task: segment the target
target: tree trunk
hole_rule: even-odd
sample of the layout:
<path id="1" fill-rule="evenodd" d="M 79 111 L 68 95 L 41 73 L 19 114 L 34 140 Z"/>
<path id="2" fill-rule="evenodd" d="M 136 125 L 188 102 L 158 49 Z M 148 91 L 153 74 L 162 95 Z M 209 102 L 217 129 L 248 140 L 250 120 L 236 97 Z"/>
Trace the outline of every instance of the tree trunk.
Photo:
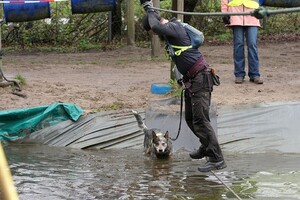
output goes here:
<path id="1" fill-rule="evenodd" d="M 122 25 L 122 21 L 121 6 L 122 0 L 117 0 L 116 3 L 116 7 L 112 12 L 112 39 L 116 38 L 114 37 L 117 36 L 121 36 Z"/>
<path id="2" fill-rule="evenodd" d="M 195 8 L 198 1 L 199 0 L 185 0 L 184 3 L 184 11 L 187 12 L 193 12 Z M 177 0 L 172 0 L 172 10 L 177 10 Z M 192 16 L 190 15 L 184 15 L 184 22 L 188 23 L 190 20 Z M 176 14 L 172 14 L 173 17 L 176 17 Z"/>

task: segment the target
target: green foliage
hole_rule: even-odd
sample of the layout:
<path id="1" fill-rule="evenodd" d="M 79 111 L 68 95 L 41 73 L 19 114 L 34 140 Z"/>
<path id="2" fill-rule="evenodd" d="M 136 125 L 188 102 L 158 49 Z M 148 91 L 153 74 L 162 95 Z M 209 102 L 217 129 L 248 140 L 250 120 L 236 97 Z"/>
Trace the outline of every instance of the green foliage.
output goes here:
<path id="1" fill-rule="evenodd" d="M 18 45 L 22 47 L 33 47 L 39 45 L 73 45 L 77 46 L 81 49 L 85 50 L 90 48 L 91 43 L 106 42 L 108 37 L 107 33 L 108 29 L 108 13 L 106 12 L 88 14 L 72 15 L 71 10 L 70 2 L 58 2 L 54 3 L 50 3 L 51 7 L 51 19 L 35 20 L 37 21 L 14 23 L 7 23 L 2 26 L 3 34 L 3 47 Z"/>
<path id="2" fill-rule="evenodd" d="M 283 14 L 273 15 L 267 18 L 267 23 L 265 28 L 270 32 L 286 32 L 295 31 L 295 32 L 299 31 L 300 23 L 300 17 L 299 13 L 290 13 L 286 14 Z"/>
<path id="3" fill-rule="evenodd" d="M 107 110 L 118 110 L 124 108 L 124 103 L 121 101 L 115 101 L 109 104 L 103 105 L 103 106 L 91 109 L 90 113 L 89 111 L 90 114 L 99 112 Z"/>
<path id="4" fill-rule="evenodd" d="M 99 46 L 90 42 L 83 38 L 84 39 L 79 40 L 77 47 L 78 50 L 81 51 L 85 51 L 93 49 L 95 49 L 99 48 Z"/>
<path id="5" fill-rule="evenodd" d="M 121 109 L 124 105 L 124 103 L 119 101 L 116 101 L 107 106 L 108 109 L 112 110 L 116 110 Z"/>
<path id="6" fill-rule="evenodd" d="M 169 83 L 172 87 L 172 89 L 170 93 L 171 96 L 180 98 L 181 96 L 182 88 L 177 82 L 177 80 L 171 79 L 170 78 Z"/>
<path id="7" fill-rule="evenodd" d="M 27 85 L 27 83 L 26 78 L 19 74 L 18 74 L 13 78 L 16 80 L 18 80 L 20 85 L 23 86 Z"/>

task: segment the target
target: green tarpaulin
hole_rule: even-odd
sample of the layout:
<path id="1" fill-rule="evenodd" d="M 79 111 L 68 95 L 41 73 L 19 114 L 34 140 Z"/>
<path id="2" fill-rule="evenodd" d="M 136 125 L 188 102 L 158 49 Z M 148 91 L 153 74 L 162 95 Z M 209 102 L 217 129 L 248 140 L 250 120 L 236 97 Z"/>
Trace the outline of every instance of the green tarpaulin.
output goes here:
<path id="1" fill-rule="evenodd" d="M 83 114 L 83 110 L 79 107 L 73 104 L 65 103 L 57 103 L 57 102 L 47 106 L 40 106 L 36 107 L 19 109 L 15 110 L 10 110 L 0 111 L 0 141 L 6 141 L 19 139 L 24 137 L 35 131 L 57 124 L 63 121 L 70 120 L 77 121 L 82 114 Z"/>

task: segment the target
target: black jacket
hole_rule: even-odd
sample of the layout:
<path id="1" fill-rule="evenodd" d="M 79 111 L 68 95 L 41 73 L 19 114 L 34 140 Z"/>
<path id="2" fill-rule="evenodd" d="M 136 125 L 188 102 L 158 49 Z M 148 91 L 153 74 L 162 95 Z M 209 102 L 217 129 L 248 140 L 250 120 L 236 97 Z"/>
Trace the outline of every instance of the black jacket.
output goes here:
<path id="1" fill-rule="evenodd" d="M 179 22 L 174 18 L 170 20 L 169 21 L 169 22 L 165 24 L 161 24 L 155 12 L 148 12 L 148 18 L 149 24 L 153 32 L 164 37 L 170 44 L 178 46 L 190 46 L 191 42 L 189 37 L 181 23 Z M 178 56 L 176 56 L 172 57 L 172 59 L 176 65 L 178 69 L 179 72 L 184 76 L 187 72 L 202 55 L 201 54 L 198 49 L 196 49 L 190 48 L 183 52 Z"/>

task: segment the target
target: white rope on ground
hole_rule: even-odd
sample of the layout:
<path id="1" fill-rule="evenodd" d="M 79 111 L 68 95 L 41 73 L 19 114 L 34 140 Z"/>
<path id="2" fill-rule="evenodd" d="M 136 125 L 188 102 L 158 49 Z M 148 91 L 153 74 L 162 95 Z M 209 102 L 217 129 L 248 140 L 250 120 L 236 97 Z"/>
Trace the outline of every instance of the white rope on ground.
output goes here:
<path id="1" fill-rule="evenodd" d="M 235 197 L 239 200 L 243 200 L 230 188 L 227 184 L 224 184 L 226 183 L 222 181 L 221 178 L 220 178 L 216 175 L 214 171 L 211 170 L 210 172 L 225 186 L 229 191 L 233 193 Z"/>

